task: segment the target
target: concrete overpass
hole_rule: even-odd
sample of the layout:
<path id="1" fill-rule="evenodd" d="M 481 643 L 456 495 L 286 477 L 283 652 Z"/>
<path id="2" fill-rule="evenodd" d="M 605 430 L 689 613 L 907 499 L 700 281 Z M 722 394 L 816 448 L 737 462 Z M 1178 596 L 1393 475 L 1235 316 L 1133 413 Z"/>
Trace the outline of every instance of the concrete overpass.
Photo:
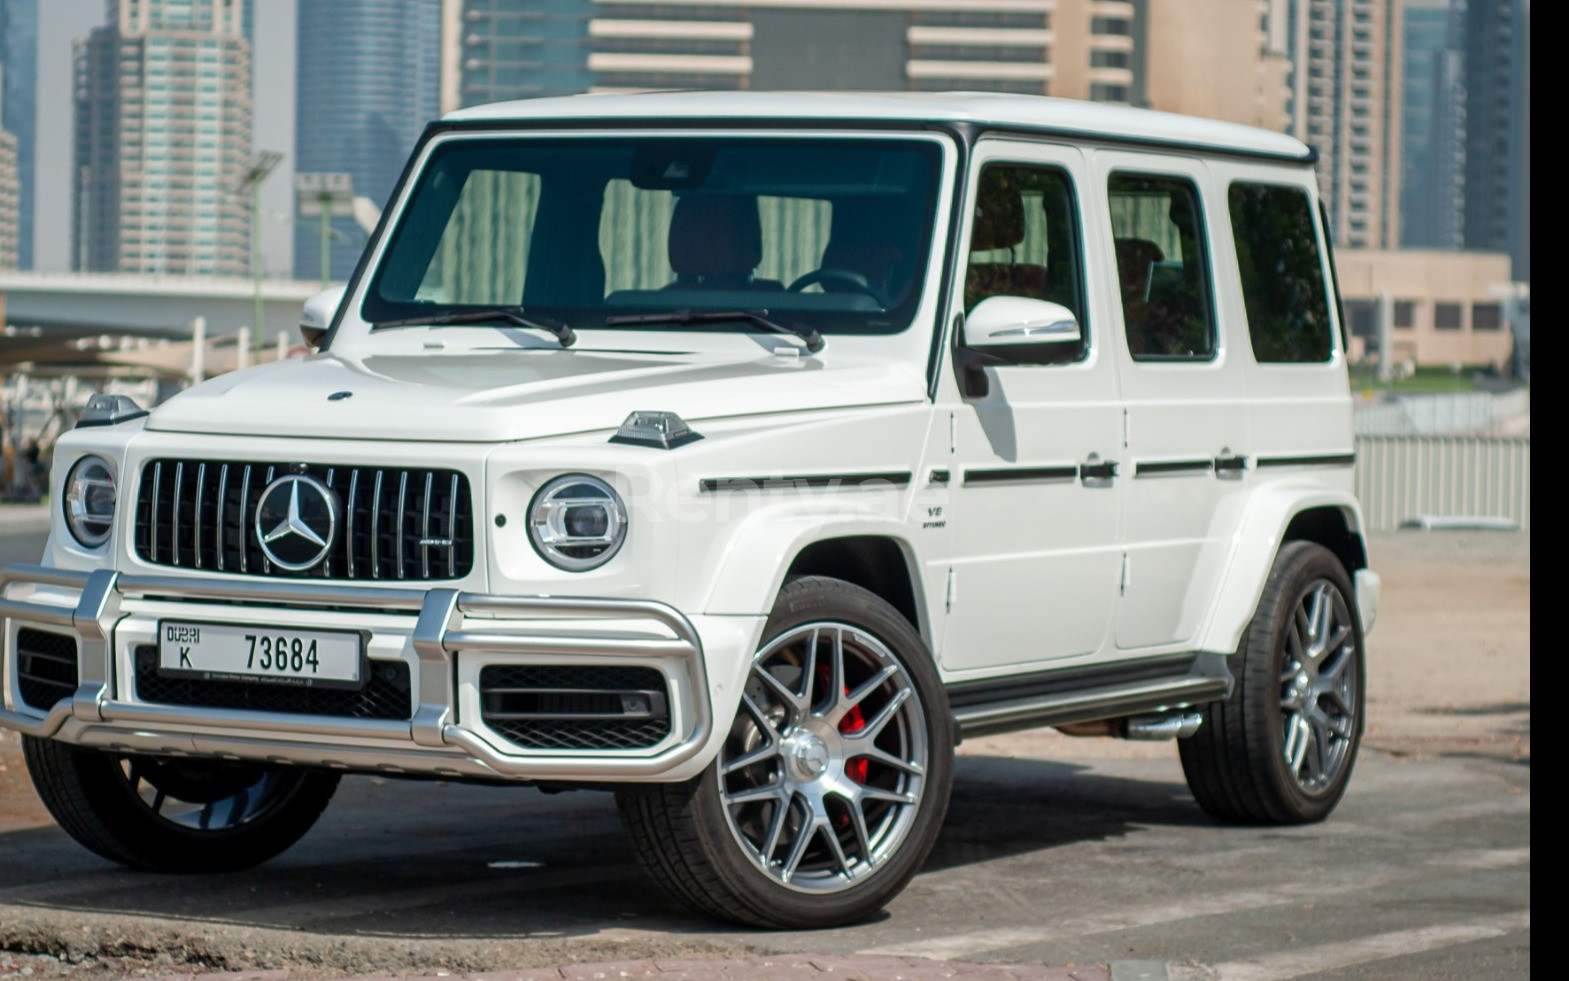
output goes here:
<path id="1" fill-rule="evenodd" d="M 198 315 L 205 318 L 208 338 L 229 337 L 254 321 L 254 282 L 249 278 L 231 277 L 152 276 L 140 274 L 0 271 L 0 302 L 6 328 L 38 328 L 44 337 L 55 330 L 76 334 L 87 332 L 160 336 L 189 335 L 190 324 Z M 288 332 L 290 345 L 299 343 L 298 322 L 303 302 L 321 288 L 318 281 L 263 279 L 260 288 L 263 305 L 262 344 L 274 345 L 280 331 Z"/>

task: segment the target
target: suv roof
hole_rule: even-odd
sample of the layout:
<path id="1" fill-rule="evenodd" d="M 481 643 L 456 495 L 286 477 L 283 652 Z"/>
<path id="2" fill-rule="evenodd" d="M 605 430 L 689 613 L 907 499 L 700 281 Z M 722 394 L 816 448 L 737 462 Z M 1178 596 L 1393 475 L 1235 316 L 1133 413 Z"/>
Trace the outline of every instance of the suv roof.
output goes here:
<path id="1" fill-rule="evenodd" d="M 459 110 L 444 117 L 447 122 L 526 122 L 560 120 L 647 120 L 689 117 L 707 122 L 722 119 L 803 119 L 965 123 L 1050 132 L 1116 142 L 1149 142 L 1309 162 L 1314 151 L 1293 137 L 1271 131 L 1214 120 L 1101 103 L 1047 97 L 974 92 L 911 93 L 889 92 L 724 92 L 688 91 L 629 94 L 593 94 L 503 102 Z"/>

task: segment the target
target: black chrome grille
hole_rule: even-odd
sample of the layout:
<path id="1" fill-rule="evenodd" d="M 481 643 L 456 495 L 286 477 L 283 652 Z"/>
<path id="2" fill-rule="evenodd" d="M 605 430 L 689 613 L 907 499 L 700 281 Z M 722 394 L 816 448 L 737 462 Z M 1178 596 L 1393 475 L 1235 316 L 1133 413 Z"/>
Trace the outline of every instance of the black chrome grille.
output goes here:
<path id="1" fill-rule="evenodd" d="M 159 670 L 157 646 L 144 644 L 135 649 L 137 698 L 145 702 L 181 706 L 247 710 L 274 713 L 404 721 L 413 715 L 409 666 L 401 661 L 369 661 L 369 676 L 362 689 L 316 688 L 255 682 L 213 681 L 183 676 L 165 676 Z"/>
<path id="2" fill-rule="evenodd" d="M 671 730 L 666 676 L 653 668 L 574 666 L 492 666 L 480 672 L 481 716 L 489 728 L 523 748 L 586 750 L 648 748 L 667 738 Z"/>
<path id="3" fill-rule="evenodd" d="M 78 661 L 76 640 L 67 636 L 26 627 L 18 629 L 17 644 L 19 693 L 23 702 L 35 710 L 48 711 L 63 698 L 71 696 L 78 686 Z"/>
<path id="4" fill-rule="evenodd" d="M 471 571 L 474 559 L 473 509 L 469 482 L 463 474 L 448 470 L 357 467 L 179 459 L 150 460 L 143 468 L 135 515 L 134 543 L 137 556 L 153 564 L 261 576 L 349 580 L 413 581 L 461 578 Z M 327 558 L 307 571 L 290 572 L 271 563 L 263 552 L 255 528 L 256 511 L 263 491 L 273 480 L 293 472 L 313 477 L 332 490 L 340 505 L 340 525 Z"/>

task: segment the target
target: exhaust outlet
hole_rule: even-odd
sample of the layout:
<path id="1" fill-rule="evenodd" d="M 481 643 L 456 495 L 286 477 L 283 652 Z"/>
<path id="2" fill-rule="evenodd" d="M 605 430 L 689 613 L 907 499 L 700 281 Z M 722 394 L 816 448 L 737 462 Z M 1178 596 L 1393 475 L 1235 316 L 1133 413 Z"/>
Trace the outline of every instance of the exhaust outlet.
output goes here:
<path id="1" fill-rule="evenodd" d="M 1126 721 L 1123 736 L 1129 740 L 1152 741 L 1186 738 L 1195 734 L 1203 723 L 1203 715 L 1196 710 L 1170 713 L 1129 717 Z"/>

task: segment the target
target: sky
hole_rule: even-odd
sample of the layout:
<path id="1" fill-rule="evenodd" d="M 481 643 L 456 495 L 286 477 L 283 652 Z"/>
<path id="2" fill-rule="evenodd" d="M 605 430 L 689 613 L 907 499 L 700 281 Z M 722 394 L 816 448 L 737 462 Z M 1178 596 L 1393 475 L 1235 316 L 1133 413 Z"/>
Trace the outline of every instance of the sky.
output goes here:
<path id="1" fill-rule="evenodd" d="M 39 3 L 36 227 L 35 264 L 40 271 L 70 269 L 72 136 L 72 44 L 105 21 L 106 0 L 43 0 Z M 255 100 L 253 112 L 253 148 L 284 152 L 285 158 L 263 187 L 262 249 L 268 275 L 288 275 L 292 265 L 293 124 L 295 96 L 295 0 L 255 0 Z"/>

